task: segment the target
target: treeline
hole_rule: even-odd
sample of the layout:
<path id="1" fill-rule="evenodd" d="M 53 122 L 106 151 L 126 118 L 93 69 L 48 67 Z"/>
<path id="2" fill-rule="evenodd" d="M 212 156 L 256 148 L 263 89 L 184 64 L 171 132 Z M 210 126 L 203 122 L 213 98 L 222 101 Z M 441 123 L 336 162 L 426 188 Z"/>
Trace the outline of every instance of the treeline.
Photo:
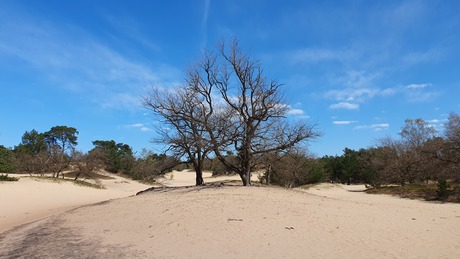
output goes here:
<path id="1" fill-rule="evenodd" d="M 157 176 L 163 174 L 181 163 L 178 159 L 172 158 L 165 155 L 159 155 L 145 149 L 138 157 L 134 156 L 132 149 L 128 144 L 117 143 L 113 140 L 96 140 L 92 142 L 95 147 L 88 152 L 84 153 L 76 150 L 78 135 L 79 132 L 75 128 L 66 126 L 56 126 L 45 132 L 39 132 L 34 129 L 30 131 L 26 131 L 23 135 L 20 143 L 13 148 L 6 148 L 0 144 L 0 174 L 6 174 L 23 173 L 42 176 L 50 174 L 53 177 L 71 177 L 76 180 L 81 177 L 92 178 L 96 174 L 98 170 L 103 169 L 112 173 L 122 173 L 138 180 L 152 180 Z"/>
<path id="2" fill-rule="evenodd" d="M 398 138 L 387 137 L 378 141 L 377 145 L 369 148 L 357 150 L 345 148 L 341 156 L 312 157 L 305 151 L 294 148 L 282 153 L 268 155 L 259 157 L 258 166 L 252 170 L 263 170 L 264 174 L 259 178 L 263 184 L 273 184 L 289 187 L 294 187 L 321 182 L 352 184 L 364 183 L 374 187 L 397 185 L 401 186 L 419 184 L 427 185 L 437 183 L 438 195 L 443 197 L 454 196 L 460 201 L 460 116 L 452 112 L 444 124 L 444 132 L 439 132 L 422 119 L 407 119 L 401 130 Z M 132 149 L 128 144 L 118 143 L 112 140 L 93 140 L 94 148 L 85 154 L 76 150 L 78 132 L 74 127 L 54 126 L 49 131 L 41 133 L 35 130 L 25 132 L 19 144 L 12 149 L 0 145 L 0 174 L 27 173 L 33 175 L 42 175 L 49 174 L 54 177 L 67 176 L 76 179 L 80 177 L 90 177 L 101 168 L 112 173 L 122 173 L 136 180 L 151 180 L 173 169 L 193 169 L 193 165 L 179 158 L 155 153 L 144 149 L 138 156 L 134 155 Z M 203 163 L 203 170 L 212 171 L 214 175 L 234 173 L 216 158 L 206 158 Z M 230 152 L 225 155 L 227 160 L 238 164 L 239 157 Z"/>
<path id="3" fill-rule="evenodd" d="M 363 183 L 375 187 L 394 185 L 404 186 L 409 185 L 417 185 L 426 187 L 435 186 L 439 198 L 446 198 L 451 195 L 455 201 L 460 201 L 460 115 L 451 112 L 444 126 L 444 132 L 439 132 L 432 126 L 422 119 L 407 119 L 399 134 L 398 138 L 387 137 L 378 141 L 377 145 L 366 149 L 354 150 L 345 148 L 341 156 L 325 156 L 321 158 L 313 158 L 304 152 L 290 151 L 281 156 L 275 157 L 266 166 L 265 173 L 261 181 L 291 187 L 320 182 L 335 182 L 347 184 Z"/>

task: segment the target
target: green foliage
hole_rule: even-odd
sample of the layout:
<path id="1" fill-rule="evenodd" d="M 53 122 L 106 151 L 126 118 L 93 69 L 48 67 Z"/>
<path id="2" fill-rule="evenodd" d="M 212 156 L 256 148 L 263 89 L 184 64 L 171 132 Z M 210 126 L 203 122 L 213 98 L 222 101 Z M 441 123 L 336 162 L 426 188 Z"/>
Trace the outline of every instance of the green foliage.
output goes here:
<path id="1" fill-rule="evenodd" d="M 445 200 L 449 195 L 448 185 L 446 179 L 442 178 L 438 179 L 437 189 L 436 194 L 437 192 L 437 197 L 441 200 Z"/>
<path id="2" fill-rule="evenodd" d="M 421 184 L 406 184 L 408 185 L 400 186 L 395 185 L 389 186 L 384 186 L 376 188 L 371 188 L 365 191 L 371 194 L 385 194 L 389 195 L 398 196 L 402 198 L 419 199 L 433 200 L 436 199 L 436 187 L 431 185 Z"/>
<path id="3" fill-rule="evenodd" d="M 353 183 L 359 183 L 374 184 L 378 179 L 378 175 L 372 164 L 371 159 L 373 155 L 372 150 L 361 149 L 357 151 L 347 148 L 345 148 L 342 156 L 326 156 L 321 159 L 324 164 L 324 168 L 328 176 L 330 181 L 350 184 Z"/>
<path id="4" fill-rule="evenodd" d="M 134 158 L 132 150 L 130 146 L 126 144 L 121 143 L 117 143 L 113 140 L 107 141 L 97 140 L 92 142 L 95 147 L 88 153 L 93 153 L 93 155 L 100 157 L 101 161 L 103 161 L 106 170 L 113 173 L 123 172 L 129 174 L 134 165 L 135 158 Z"/>
<path id="5" fill-rule="evenodd" d="M 11 150 L 1 145 L 0 146 L 0 173 L 13 173 L 16 171 L 17 167 L 15 160 L 14 152 Z"/>
<path id="6" fill-rule="evenodd" d="M 16 177 L 11 177 L 7 175 L 9 174 L 0 174 L 0 181 L 17 181 L 20 179 Z"/>
<path id="7" fill-rule="evenodd" d="M 29 132 L 27 131 L 23 134 L 21 143 L 15 148 L 15 151 L 20 153 L 35 154 L 48 150 L 48 147 L 45 140 L 45 136 L 44 133 L 40 133 L 34 129 Z"/>
<path id="8" fill-rule="evenodd" d="M 344 178 L 342 175 L 342 164 L 341 162 L 342 158 L 338 156 L 326 156 L 321 159 L 322 163 L 323 161 L 325 171 L 328 176 L 330 181 L 333 182 L 341 182 Z"/>
<path id="9" fill-rule="evenodd" d="M 29 132 L 26 131 L 22 137 L 22 141 L 14 150 L 16 158 L 20 162 L 18 168 L 22 172 L 43 174 L 46 172 L 53 173 L 53 176 L 59 177 L 60 173 L 68 167 L 72 159 L 74 149 L 77 144 L 77 136 L 78 132 L 74 127 L 60 126 L 56 126 L 44 133 L 40 133 L 34 129 Z"/>
<path id="10" fill-rule="evenodd" d="M 443 201 L 460 203 L 460 187 L 459 183 L 451 182 L 445 182 L 441 178 L 436 185 L 436 183 L 430 183 L 408 184 L 401 186 L 394 185 L 388 186 L 383 186 L 376 188 L 371 188 L 366 190 L 367 193 L 374 194 L 384 194 L 398 196 L 402 198 L 419 199 L 423 199 L 429 201 L 441 200 Z"/>
<path id="11" fill-rule="evenodd" d="M 324 166 L 320 161 L 316 160 L 310 160 L 310 163 L 306 166 L 307 172 L 307 180 L 305 184 L 311 184 L 318 183 L 324 181 L 326 177 L 326 173 L 324 167 Z"/>
<path id="12" fill-rule="evenodd" d="M 72 151 L 77 144 L 77 136 L 79 132 L 73 127 L 61 126 L 54 126 L 48 131 L 43 134 L 45 140 L 49 148 L 62 154 L 69 150 Z"/>

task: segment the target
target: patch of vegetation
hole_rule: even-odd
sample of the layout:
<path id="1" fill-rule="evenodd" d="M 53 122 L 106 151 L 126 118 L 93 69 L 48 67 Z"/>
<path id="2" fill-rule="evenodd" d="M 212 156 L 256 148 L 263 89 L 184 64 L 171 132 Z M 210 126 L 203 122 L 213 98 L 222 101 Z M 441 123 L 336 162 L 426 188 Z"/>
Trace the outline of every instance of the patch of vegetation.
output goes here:
<path id="1" fill-rule="evenodd" d="M 307 184 L 299 186 L 298 188 L 302 189 L 307 190 L 311 188 L 313 188 L 321 184 L 320 182 L 317 183 Z"/>
<path id="2" fill-rule="evenodd" d="M 85 174 L 85 178 L 87 178 L 97 180 L 97 179 L 108 180 L 115 179 L 114 177 L 100 174 L 93 172 Z M 74 179 L 77 173 L 76 171 L 72 171 L 64 174 L 65 176 L 66 177 Z"/>
<path id="3" fill-rule="evenodd" d="M 449 186 L 447 183 L 446 179 L 442 178 L 438 180 L 437 191 L 437 195 L 440 200 L 444 200 L 448 198 L 449 194 L 449 189 L 448 191 Z"/>
<path id="4" fill-rule="evenodd" d="M 67 182 L 75 184 L 75 185 L 87 187 L 98 189 L 105 189 L 101 185 L 95 184 L 80 180 L 75 180 L 67 179 L 52 177 L 42 177 L 32 176 L 31 178 L 41 181 L 47 181 L 56 183 L 60 183 Z"/>
<path id="5" fill-rule="evenodd" d="M 433 201 L 438 200 L 449 202 L 460 202 L 460 184 L 456 183 L 452 183 L 448 184 L 447 181 L 440 180 L 437 184 L 433 183 L 425 184 L 410 184 L 402 186 L 383 186 L 376 188 L 371 188 L 366 190 L 365 192 L 371 194 L 384 194 L 396 196 L 403 198 L 416 199 L 421 199 L 429 201 Z"/>
<path id="6" fill-rule="evenodd" d="M 87 182 L 86 181 L 76 180 L 77 181 L 72 180 L 70 181 L 76 185 L 87 187 L 98 189 L 104 189 L 106 188 L 101 185 L 96 184 Z"/>
<path id="7" fill-rule="evenodd" d="M 7 175 L 9 174 L 0 174 L 0 181 L 17 181 L 20 179 L 16 177 L 11 177 Z"/>

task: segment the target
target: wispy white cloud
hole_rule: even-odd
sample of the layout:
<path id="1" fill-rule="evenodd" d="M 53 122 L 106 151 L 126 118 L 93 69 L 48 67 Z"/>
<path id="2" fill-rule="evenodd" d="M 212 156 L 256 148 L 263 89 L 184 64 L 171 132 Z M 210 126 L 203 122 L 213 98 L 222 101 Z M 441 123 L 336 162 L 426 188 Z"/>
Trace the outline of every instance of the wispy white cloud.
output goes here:
<path id="1" fill-rule="evenodd" d="M 329 90 L 324 93 L 324 97 L 338 102 L 329 106 L 330 109 L 342 109 L 355 110 L 360 108 L 360 104 L 368 101 L 376 97 L 385 97 L 397 95 L 401 95 L 405 97 L 408 102 L 424 102 L 433 100 L 439 96 L 441 92 L 434 89 L 433 88 L 431 83 L 415 83 L 391 88 L 379 88 L 375 87 L 361 88 L 350 88 Z"/>
<path id="2" fill-rule="evenodd" d="M 203 15 L 201 21 L 201 29 L 202 37 L 201 42 L 202 48 L 205 48 L 207 43 L 207 34 L 208 20 L 209 16 L 210 4 L 211 0 L 204 0 L 204 8 Z"/>
<path id="3" fill-rule="evenodd" d="M 334 109 L 332 110 L 339 109 L 355 110 L 359 109 L 359 104 L 346 102 L 341 102 L 339 103 L 333 104 L 329 106 L 329 109 Z"/>
<path id="4" fill-rule="evenodd" d="M 410 84 L 406 86 L 406 88 L 411 89 L 422 89 L 428 87 L 432 86 L 430 85 L 432 84 L 427 84 L 427 83 L 425 84 Z"/>
<path id="5" fill-rule="evenodd" d="M 440 49 L 430 49 L 430 50 L 423 52 L 414 52 L 406 54 L 401 58 L 403 64 L 410 66 L 426 63 L 438 62 L 439 61 L 444 58 L 443 57 L 443 51 Z"/>
<path id="6" fill-rule="evenodd" d="M 304 113 L 304 111 L 300 109 L 295 109 L 291 108 L 287 113 L 287 114 L 294 115 L 303 115 Z"/>
<path id="7" fill-rule="evenodd" d="M 148 132 L 153 130 L 149 128 L 142 123 L 133 123 L 135 124 L 129 124 L 124 126 L 127 128 L 133 128 L 138 129 L 143 132 Z"/>
<path id="8" fill-rule="evenodd" d="M 343 75 L 339 76 L 332 81 L 336 84 L 343 85 L 349 88 L 371 88 L 373 85 L 375 80 L 381 76 L 380 72 L 371 72 L 363 70 L 348 70 L 350 71 L 346 71 Z"/>
<path id="9" fill-rule="evenodd" d="M 132 128 L 137 128 L 144 127 L 144 124 L 140 123 L 136 123 L 134 124 L 130 124 L 125 126 Z"/>
<path id="10" fill-rule="evenodd" d="M 370 129 L 376 131 L 380 131 L 388 129 L 390 126 L 390 124 L 386 123 L 381 123 L 381 124 L 363 125 L 356 126 L 355 129 L 359 129 L 357 130 L 364 129 Z"/>
<path id="11" fill-rule="evenodd" d="M 93 103 L 97 103 L 100 108 L 104 110 L 126 110 L 132 112 L 138 110 L 142 107 L 140 98 L 138 94 L 122 93 L 107 93 L 105 97 L 100 99 L 96 98 L 92 99 Z"/>
<path id="12" fill-rule="evenodd" d="M 290 105 L 286 104 L 278 104 L 277 103 L 276 108 L 286 110 L 286 114 L 290 115 L 294 115 L 298 117 L 304 116 L 302 117 L 308 117 L 302 109 L 294 108 Z M 216 96 L 216 100 L 220 100 L 221 98 L 220 96 Z M 238 101 L 238 99 L 235 95 L 235 101 Z M 298 104 L 296 105 L 300 105 L 302 104 Z"/>
<path id="13" fill-rule="evenodd" d="M 355 52 L 347 50 L 338 50 L 318 48 L 306 48 L 291 52 L 285 55 L 290 62 L 296 63 L 301 62 L 312 63 L 328 61 L 338 61 L 343 62 L 347 60 L 353 59 L 357 54 Z"/>
<path id="14" fill-rule="evenodd" d="M 349 125 L 355 123 L 357 123 L 357 121 L 349 121 L 343 120 L 341 121 L 333 121 L 333 124 L 338 125 Z"/>
<path id="15" fill-rule="evenodd" d="M 404 30 L 413 25 L 417 23 L 423 16 L 427 11 L 427 5 L 422 1 L 400 1 L 397 5 L 393 5 L 385 11 L 384 16 L 385 14 L 385 23 L 399 30 Z"/>
<path id="16" fill-rule="evenodd" d="M 359 108 L 359 103 L 364 103 L 378 96 L 388 96 L 396 94 L 398 92 L 393 88 L 380 88 L 374 86 L 374 81 L 380 76 L 378 73 L 370 74 L 363 71 L 356 71 L 352 70 L 347 72 L 345 75 L 332 80 L 334 84 L 337 84 L 345 86 L 345 88 L 329 90 L 324 93 L 324 98 L 333 100 L 339 102 L 338 104 L 333 104 L 329 107 L 332 109 L 337 108 L 349 109 L 351 110 Z M 354 105 L 350 105 L 351 102 Z"/>
<path id="17" fill-rule="evenodd" d="M 356 88 L 346 88 L 348 89 L 332 90 L 328 91 L 325 93 L 325 97 L 329 99 L 333 99 L 339 101 L 363 101 L 371 98 L 375 96 L 379 91 L 378 89 L 362 88 L 354 89 Z"/>
<path id="18" fill-rule="evenodd" d="M 157 52 L 161 51 L 161 47 L 156 43 L 149 39 L 143 31 L 146 28 L 142 28 L 149 25 L 141 24 L 135 20 L 135 18 L 127 16 L 123 16 L 119 14 L 115 16 L 107 14 L 105 17 L 106 20 L 115 30 L 123 35 L 123 39 L 129 38 L 141 44 L 139 46 L 147 47 L 149 50 Z"/>
<path id="19" fill-rule="evenodd" d="M 389 96 L 394 95 L 398 93 L 397 89 L 393 88 L 384 88 L 386 89 L 382 89 L 379 91 L 379 95 L 382 96 Z"/>
<path id="20" fill-rule="evenodd" d="M 432 84 L 428 83 L 424 83 L 422 84 L 412 84 L 406 85 L 402 91 L 405 95 L 408 101 L 413 102 L 420 102 L 431 101 L 438 97 L 441 93 L 435 89 L 431 90 L 427 88 L 432 88 Z"/>
<path id="21" fill-rule="evenodd" d="M 152 129 L 146 127 L 142 127 L 139 129 L 143 132 L 148 132 L 152 130 Z"/>

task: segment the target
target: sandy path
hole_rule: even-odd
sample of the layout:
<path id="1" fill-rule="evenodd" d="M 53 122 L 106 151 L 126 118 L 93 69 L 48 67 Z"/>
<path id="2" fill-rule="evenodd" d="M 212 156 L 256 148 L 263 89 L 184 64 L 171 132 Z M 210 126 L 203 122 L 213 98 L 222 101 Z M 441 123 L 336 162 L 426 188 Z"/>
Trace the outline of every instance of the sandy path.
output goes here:
<path id="1" fill-rule="evenodd" d="M 438 204 L 397 198 L 381 195 L 368 195 L 358 191 L 361 187 L 323 185 L 306 191 L 264 187 L 216 187 L 161 189 L 136 196 L 84 207 L 0 234 L 0 250 L 7 256 L 29 256 L 61 258 L 65 257 L 124 258 L 148 257 L 165 258 L 341 258 L 460 258 L 460 204 Z"/>

